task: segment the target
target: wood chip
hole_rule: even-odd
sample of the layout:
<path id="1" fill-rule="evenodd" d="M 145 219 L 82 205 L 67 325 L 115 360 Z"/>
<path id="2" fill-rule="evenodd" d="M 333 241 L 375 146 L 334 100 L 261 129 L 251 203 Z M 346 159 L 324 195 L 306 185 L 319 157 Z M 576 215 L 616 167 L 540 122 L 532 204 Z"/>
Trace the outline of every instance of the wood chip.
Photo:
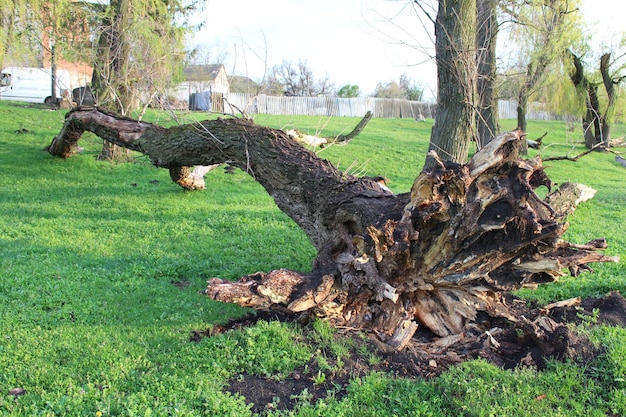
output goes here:
<path id="1" fill-rule="evenodd" d="M 580 305 L 582 301 L 581 297 L 574 297 L 576 298 L 572 298 L 565 300 L 556 302 L 548 304 L 542 307 L 541 310 L 548 311 L 555 308 L 571 307 Z"/>

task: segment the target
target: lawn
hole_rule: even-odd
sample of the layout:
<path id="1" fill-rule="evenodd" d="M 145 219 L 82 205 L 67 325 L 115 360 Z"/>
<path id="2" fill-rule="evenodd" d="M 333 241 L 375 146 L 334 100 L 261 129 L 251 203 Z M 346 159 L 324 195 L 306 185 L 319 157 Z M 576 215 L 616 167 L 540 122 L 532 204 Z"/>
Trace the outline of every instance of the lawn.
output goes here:
<path id="1" fill-rule="evenodd" d="M 53 158 L 44 150 L 62 126 L 64 112 L 0 101 L 0 385 L 0 416 L 250 416 L 254 411 L 243 396 L 228 392 L 228 383 L 243 373 L 257 374 L 279 381 L 313 360 L 321 370 L 315 382 L 323 385 L 325 373 L 340 365 L 346 348 L 329 327 L 317 322 L 312 332 L 303 332 L 299 326 L 271 321 L 190 342 L 191 332 L 212 328 L 249 313 L 244 309 L 211 301 L 200 293 L 210 277 L 235 279 L 244 274 L 281 268 L 308 271 L 315 253 L 303 232 L 277 208 L 262 187 L 241 171 L 230 174 L 219 168 L 207 175 L 205 192 L 185 192 L 169 180 L 168 172 L 153 167 L 146 158 L 136 155 L 135 163 L 115 164 L 95 161 L 102 142 L 88 133 L 80 142 L 86 151 L 68 160 Z M 312 401 L 307 392 L 295 393 L 293 410 L 266 409 L 266 415 L 329 416 L 596 416 L 626 414 L 626 330 L 619 328 L 589 326 L 583 329 L 606 351 L 592 363 L 550 363 L 545 372 L 526 367 L 507 372 L 478 359 L 453 368 L 433 379 L 400 378 L 384 371 L 354 377 L 345 388 L 338 387 L 322 400 Z M 347 145 L 330 146 L 316 152 L 353 174 L 386 176 L 394 192 L 406 192 L 421 169 L 433 121 L 373 119 L 361 135 Z M 606 254 L 621 255 L 626 250 L 626 172 L 609 153 L 592 153 L 575 162 L 559 161 L 547 162 L 549 175 L 555 182 L 578 181 L 597 189 L 596 198 L 581 206 L 571 218 L 566 238 L 579 244 L 604 235 L 610 244 Z M 598 296 L 614 290 L 626 291 L 626 268 L 623 259 L 620 263 L 594 266 L 595 272 L 518 294 L 537 305 L 576 296 Z M 331 136 L 351 130 L 358 119 L 260 115 L 255 118 L 258 124 Z M 575 132 L 568 132 L 564 122 L 529 122 L 529 138 L 547 133 L 543 156 L 576 155 L 584 150 Z M 166 125 L 200 116 L 148 113 L 148 119 Z M 614 126 L 614 136 L 625 135 L 626 125 Z M 362 351 L 371 362 L 380 361 L 375 352 Z M 25 390 L 23 396 L 9 394 L 15 387 Z M 513 121 L 502 121 L 504 129 L 514 128 Z"/>

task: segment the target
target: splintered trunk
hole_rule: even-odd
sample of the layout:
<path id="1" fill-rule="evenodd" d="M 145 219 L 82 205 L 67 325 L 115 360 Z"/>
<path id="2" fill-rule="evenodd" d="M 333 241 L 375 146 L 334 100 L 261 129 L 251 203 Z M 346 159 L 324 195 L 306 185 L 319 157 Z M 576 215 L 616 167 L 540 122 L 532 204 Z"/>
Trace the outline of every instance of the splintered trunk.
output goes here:
<path id="1" fill-rule="evenodd" d="M 335 325 L 371 331 L 389 349 L 399 349 L 409 340 L 419 325 L 426 326 L 439 336 L 457 335 L 480 311 L 514 320 L 501 300 L 500 292 L 555 280 L 567 269 L 576 276 L 588 263 L 616 260 L 598 253 L 606 245 L 601 239 L 577 246 L 560 239 L 567 227 L 563 222 L 572 193 L 550 194 L 550 204 L 537 196 L 535 188 L 552 185 L 543 170 L 540 158 L 520 159 L 517 152 L 524 138 L 519 131 L 499 135 L 464 165 L 441 161 L 433 152 L 434 166 L 417 176 L 410 193 L 395 195 L 368 178 L 358 178 L 342 172 L 292 140 L 286 133 L 239 119 L 214 120 L 167 129 L 92 109 L 79 109 L 69 113 L 62 130 L 49 147 L 49 153 L 64 158 L 72 155 L 83 132 L 90 131 L 116 144 L 148 155 L 155 166 L 169 169 L 173 179 L 185 188 L 202 188 L 190 180 L 193 165 L 207 166 L 226 162 L 252 175 L 271 195 L 280 209 L 292 218 L 306 233 L 318 252 L 310 274 L 282 269 L 248 275 L 235 282 L 214 278 L 209 281 L 206 293 L 212 299 L 260 309 L 276 308 L 323 318 Z"/>

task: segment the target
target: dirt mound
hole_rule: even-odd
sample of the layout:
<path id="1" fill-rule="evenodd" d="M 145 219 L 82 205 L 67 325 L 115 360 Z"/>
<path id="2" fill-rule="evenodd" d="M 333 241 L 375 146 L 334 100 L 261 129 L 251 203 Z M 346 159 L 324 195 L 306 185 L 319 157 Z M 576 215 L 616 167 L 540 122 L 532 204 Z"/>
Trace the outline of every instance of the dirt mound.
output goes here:
<path id="1" fill-rule="evenodd" d="M 592 346 L 587 338 L 575 332 L 569 323 L 590 325 L 601 324 L 626 326 L 626 299 L 620 294 L 615 292 L 600 298 L 570 300 L 541 308 L 531 308 L 523 301 L 507 296 L 507 303 L 513 315 L 520 319 L 514 323 L 501 319 L 494 319 L 484 315 L 468 326 L 462 335 L 445 338 L 438 338 L 426 329 L 419 329 L 406 347 L 399 351 L 382 352 L 374 339 L 366 339 L 350 333 L 337 334 L 336 337 L 351 337 L 353 341 L 349 357 L 343 359 L 340 367 L 330 358 L 330 368 L 335 371 L 321 370 L 314 360 L 297 369 L 287 378 L 280 380 L 249 374 L 239 375 L 230 381 L 228 391 L 244 396 L 256 412 L 274 409 L 292 409 L 299 400 L 315 401 L 326 396 L 331 389 L 337 398 L 343 395 L 351 378 L 365 375 L 373 371 L 390 372 L 400 377 L 419 378 L 429 378 L 436 377 L 451 366 L 471 359 L 482 358 L 497 366 L 507 369 L 523 366 L 532 366 L 539 370 L 545 369 L 546 359 L 573 360 L 587 363 L 601 352 Z M 278 311 L 251 314 L 222 326 L 217 326 L 205 331 L 194 331 L 190 336 L 190 341 L 198 341 L 205 337 L 252 325 L 261 320 L 291 322 L 298 321 L 293 315 Z M 377 352 L 377 361 L 363 355 L 367 350 Z M 304 333 L 313 331 L 309 324 L 300 320 Z M 323 380 L 319 379 L 320 371 L 325 376 Z M 362 349 L 364 344 L 369 349 Z"/>
<path id="2" fill-rule="evenodd" d="M 578 308 L 564 307 L 558 307 L 551 310 L 550 317 L 557 321 L 580 324 L 584 321 L 615 326 L 626 327 L 626 299 L 618 292 L 613 292 L 601 298 L 592 298 L 581 300 L 580 304 Z"/>

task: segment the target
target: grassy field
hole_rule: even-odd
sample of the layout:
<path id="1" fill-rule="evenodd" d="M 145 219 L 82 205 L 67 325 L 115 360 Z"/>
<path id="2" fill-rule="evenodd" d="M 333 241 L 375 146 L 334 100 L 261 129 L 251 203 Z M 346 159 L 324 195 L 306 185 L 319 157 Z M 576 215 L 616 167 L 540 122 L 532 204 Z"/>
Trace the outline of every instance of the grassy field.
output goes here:
<path id="1" fill-rule="evenodd" d="M 276 322 L 264 323 L 190 343 L 190 332 L 219 324 L 248 313 L 244 309 L 211 301 L 199 293 L 209 277 L 233 279 L 245 274 L 281 268 L 308 270 L 315 253 L 305 235 L 282 213 L 259 185 L 241 171 L 230 175 L 219 169 L 207 175 L 207 191 L 185 192 L 170 181 L 167 171 L 154 168 L 140 155 L 133 164 L 112 164 L 95 161 L 102 142 L 90 134 L 80 141 L 86 152 L 68 160 L 54 159 L 44 149 L 62 126 L 63 112 L 0 101 L 0 373 L 0 416 L 249 416 L 253 413 L 244 398 L 226 391 L 228 380 L 245 371 L 280 379 L 313 358 L 322 364 L 327 354 L 340 359 L 344 347 L 328 340 L 331 329 L 318 324 L 313 338 L 303 335 L 298 327 Z M 376 373 L 353 379 L 345 393 L 313 403 L 301 392 L 299 405 L 292 411 L 266 411 L 269 416 L 549 416 L 626 415 L 626 330 L 618 327 L 584 328 L 607 352 L 591 364 L 551 363 L 544 373 L 528 368 L 506 372 L 482 361 L 467 362 L 428 382 Z M 387 176 L 395 193 L 408 191 L 423 162 L 432 122 L 373 119 L 362 134 L 347 146 L 331 146 L 318 153 L 351 173 Z M 567 238 L 579 244 L 604 235 L 610 244 L 606 254 L 621 255 L 626 250 L 626 171 L 607 153 L 593 153 L 576 162 L 551 161 L 547 172 L 555 182 L 576 181 L 594 187 L 599 193 L 572 216 Z M 614 290 L 626 291 L 626 268 L 623 262 L 595 267 L 596 272 L 519 294 L 537 304 L 578 296 L 598 296 Z M 257 116 L 256 123 L 332 136 L 350 130 L 358 120 L 338 118 Z M 546 133 L 544 156 L 573 155 L 583 151 L 578 137 L 561 122 L 529 122 L 529 138 Z M 149 114 L 150 119 L 165 125 L 175 123 L 168 114 Z M 615 126 L 615 136 L 625 135 L 626 126 Z M 8 392 L 22 387 L 26 394 L 16 397 Z M 503 121 L 503 129 L 513 128 L 513 121 Z"/>

